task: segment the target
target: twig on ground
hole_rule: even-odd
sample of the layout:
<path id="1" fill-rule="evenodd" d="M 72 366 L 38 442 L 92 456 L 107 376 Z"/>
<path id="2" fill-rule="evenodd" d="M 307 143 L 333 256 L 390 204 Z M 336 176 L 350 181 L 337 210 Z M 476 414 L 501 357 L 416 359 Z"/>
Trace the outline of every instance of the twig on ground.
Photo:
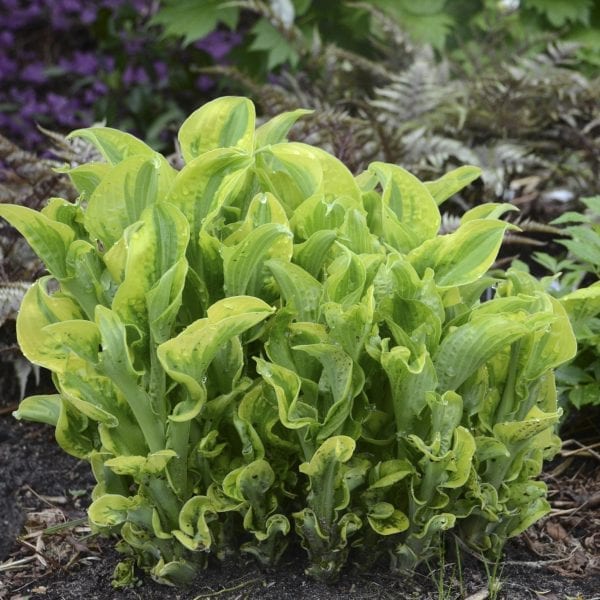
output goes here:
<path id="1" fill-rule="evenodd" d="M 563 443 L 563 448 L 567 445 L 575 445 L 579 447 L 574 450 L 567 451 L 563 450 L 560 451 L 560 455 L 566 458 L 573 456 L 579 456 L 592 457 L 599 461 L 600 461 L 600 454 L 593 449 L 600 447 L 600 443 L 596 443 L 587 445 L 583 444 L 577 440 L 573 439 L 567 441 Z"/>
<path id="2" fill-rule="evenodd" d="M 16 560 L 10 559 L 6 562 L 0 563 L 0 572 L 11 570 L 20 569 L 22 565 L 28 564 L 37 558 L 34 556 L 28 556 L 21 559 Z"/>
<path id="3" fill-rule="evenodd" d="M 16 539 L 17 543 L 21 544 L 27 547 L 32 550 L 35 554 L 34 558 L 35 558 L 41 563 L 44 568 L 48 568 L 49 563 L 53 569 L 55 569 L 60 566 L 57 561 L 43 552 L 41 548 L 28 542 L 24 539 L 20 537 Z"/>
<path id="4" fill-rule="evenodd" d="M 234 586 L 228 588 L 224 588 L 216 591 L 198 595 L 192 600 L 197 600 L 214 598 L 226 593 L 230 593 L 251 585 L 254 585 L 259 582 L 264 582 L 264 578 L 258 577 L 256 578 L 244 581 Z"/>
<path id="5" fill-rule="evenodd" d="M 600 506 L 600 492 L 598 492 L 589 497 L 582 503 L 576 506 L 570 507 L 572 508 L 552 510 L 549 516 L 571 515 L 585 508 L 595 508 Z"/>
<path id="6" fill-rule="evenodd" d="M 502 565 L 508 565 L 517 566 L 536 569 L 542 569 L 547 567 L 547 566 L 565 562 L 570 561 L 577 550 L 579 549 L 579 545 L 572 550 L 568 556 L 558 559 L 545 560 L 537 561 L 504 561 Z"/>
<path id="7" fill-rule="evenodd" d="M 53 508 L 57 508 L 54 504 L 66 504 L 67 500 L 65 496 L 44 496 L 39 494 L 32 488 L 28 485 L 23 486 L 40 500 L 45 503 L 49 506 Z"/>
<path id="8" fill-rule="evenodd" d="M 18 409 L 18 403 L 15 403 L 8 406 L 0 408 L 0 416 L 6 415 L 11 413 Z"/>

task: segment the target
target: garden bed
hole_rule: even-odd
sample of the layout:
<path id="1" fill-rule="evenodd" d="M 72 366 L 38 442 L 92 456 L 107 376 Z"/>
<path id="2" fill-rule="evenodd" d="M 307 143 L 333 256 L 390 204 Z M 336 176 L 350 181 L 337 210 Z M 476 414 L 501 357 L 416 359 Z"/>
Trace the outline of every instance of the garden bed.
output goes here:
<path id="1" fill-rule="evenodd" d="M 60 530 L 52 535 L 40 533 L 46 527 L 84 517 L 93 483 L 88 464 L 68 456 L 55 444 L 51 427 L 14 421 L 8 412 L 5 398 L 0 424 L 0 460 L 3 476 L 0 482 L 0 506 L 3 533 L 0 539 L 0 598 L 14 600 L 37 597 L 49 600 L 136 598 L 152 599 L 173 598 L 184 600 L 199 598 L 390 598 L 487 598 L 489 578 L 483 565 L 465 551 L 461 553 L 462 578 L 455 557 L 446 556 L 442 591 L 439 563 L 419 568 L 412 578 L 391 575 L 382 564 L 362 572 L 353 562 L 343 572 L 339 584 L 329 587 L 312 581 L 303 574 L 305 556 L 297 549 L 289 549 L 277 570 L 261 570 L 252 559 L 236 557 L 210 567 L 201 573 L 190 588 L 176 591 L 143 577 L 138 588 L 116 591 L 110 585 L 112 572 L 119 559 L 110 541 L 90 536 L 85 524 Z M 528 599 L 600 598 L 600 474 L 597 457 L 589 450 L 567 455 L 578 447 L 573 442 L 545 476 L 550 488 L 550 499 L 558 514 L 545 519 L 508 545 L 503 562 L 499 565 L 496 576 L 501 588 L 497 598 Z M 593 416 L 588 420 L 593 428 Z"/>

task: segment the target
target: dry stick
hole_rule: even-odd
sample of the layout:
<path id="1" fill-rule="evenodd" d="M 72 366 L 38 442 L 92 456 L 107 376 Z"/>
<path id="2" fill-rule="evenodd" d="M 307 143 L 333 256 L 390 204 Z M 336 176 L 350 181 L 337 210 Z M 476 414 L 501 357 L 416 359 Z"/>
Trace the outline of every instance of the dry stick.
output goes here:
<path id="1" fill-rule="evenodd" d="M 39 494 L 28 485 L 23 486 L 27 489 L 39 499 L 45 503 L 52 508 L 60 510 L 56 505 L 51 503 L 54 502 L 58 504 L 62 504 L 66 503 L 66 497 L 62 496 L 53 497 L 43 496 Z"/>
<path id="2" fill-rule="evenodd" d="M 21 566 L 36 560 L 36 556 L 29 556 L 24 558 L 16 560 L 11 559 L 8 561 L 0 564 L 0 572 L 16 569 L 19 569 Z"/>
<path id="3" fill-rule="evenodd" d="M 11 413 L 18 409 L 18 403 L 16 403 L 9 405 L 10 406 L 0 408 L 0 416 L 6 415 Z"/>
<path id="4" fill-rule="evenodd" d="M 578 506 L 572 508 L 559 510 L 555 510 L 551 511 L 550 516 L 571 515 L 585 508 L 592 508 L 597 507 L 600 503 L 600 492 L 599 492 L 586 499 L 583 503 Z"/>
<path id="5" fill-rule="evenodd" d="M 592 449 L 600 447 L 600 443 L 597 443 L 589 445 L 585 445 L 573 439 L 573 443 L 579 447 L 577 449 L 568 451 L 561 451 L 560 455 L 564 457 L 577 456 L 590 456 L 600 461 L 600 455 Z"/>
<path id="6" fill-rule="evenodd" d="M 555 559 L 542 561 L 504 561 L 504 565 L 511 565 L 524 567 L 538 569 L 544 568 L 549 565 L 566 562 L 572 559 L 573 556 L 576 551 L 581 548 L 578 544 L 571 552 L 568 556 L 559 559 Z"/>
<path id="7" fill-rule="evenodd" d="M 511 565 L 528 567 L 541 569 L 549 565 L 569 561 L 577 548 L 575 548 L 568 557 L 564 558 L 541 561 L 513 561 L 503 560 L 501 565 Z M 463 541 L 455 535 L 455 539 L 457 540 L 459 546 L 466 552 L 484 564 L 493 565 L 493 562 L 483 556 L 478 554 L 468 547 L 464 541 Z"/>
<path id="8" fill-rule="evenodd" d="M 40 557 L 46 564 L 42 562 L 43 566 L 47 568 L 50 564 L 54 570 L 59 566 L 55 560 L 47 555 L 32 544 L 28 542 L 22 538 L 17 538 L 16 541 L 21 544 L 31 549 L 38 557 L 38 561 Z"/>
<path id="9" fill-rule="evenodd" d="M 575 457 L 574 456 L 570 456 L 549 473 L 549 475 L 555 478 L 559 476 L 565 472 L 569 467 L 572 463 Z"/>
<path id="10" fill-rule="evenodd" d="M 584 470 L 585 464 L 582 462 L 576 472 L 569 480 L 571 482 L 573 482 L 577 480 L 580 476 L 583 470 Z"/>
<path id="11" fill-rule="evenodd" d="M 25 588 L 39 581 L 44 578 L 48 577 L 50 573 L 50 571 L 46 571 L 46 572 L 42 574 L 35 578 L 28 581 L 18 588 L 12 591 L 16 592 L 15 593 L 20 591 Z"/>
<path id="12" fill-rule="evenodd" d="M 239 584 L 229 588 L 224 588 L 220 590 L 203 594 L 197 596 L 192 600 L 196 600 L 207 599 L 217 597 L 222 594 L 235 591 L 243 588 L 250 585 L 253 585 L 261 581 L 265 582 L 264 579 L 259 577 L 260 578 L 256 578 L 242 582 Z"/>

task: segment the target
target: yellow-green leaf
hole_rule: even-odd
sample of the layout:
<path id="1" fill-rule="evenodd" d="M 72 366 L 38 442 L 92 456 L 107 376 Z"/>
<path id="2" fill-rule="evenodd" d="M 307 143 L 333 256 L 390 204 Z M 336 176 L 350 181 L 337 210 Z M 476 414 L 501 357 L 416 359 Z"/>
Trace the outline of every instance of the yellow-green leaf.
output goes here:
<path id="1" fill-rule="evenodd" d="M 446 200 L 465 187 L 473 181 L 481 176 L 481 168 L 468 165 L 464 165 L 449 172 L 437 180 L 424 183 L 435 201 L 438 206 Z"/>
<path id="2" fill-rule="evenodd" d="M 230 96 L 219 98 L 205 104 L 190 115 L 184 122 L 179 130 L 178 137 L 183 157 L 187 163 L 207 152 L 220 148 L 236 147 L 247 152 L 252 152 L 254 145 L 255 111 L 253 103 L 248 98 Z"/>
<path id="3" fill-rule="evenodd" d="M 435 236 L 439 229 L 441 222 L 441 216 L 437 206 L 426 186 L 412 174 L 398 166 L 379 162 L 375 162 L 369 166 L 369 170 L 375 174 L 383 187 L 382 200 L 383 206 L 391 211 L 397 220 L 396 227 L 402 228 L 408 247 L 397 247 L 401 251 L 409 251 L 414 247 Z"/>
<path id="4" fill-rule="evenodd" d="M 92 128 L 80 129 L 71 132 L 67 138 L 79 137 L 86 140 L 94 145 L 109 163 L 115 165 L 127 158 L 133 156 L 142 156 L 146 158 L 151 158 L 155 153 L 151 148 L 131 134 L 116 129 L 105 127 L 90 127 Z"/>
<path id="5" fill-rule="evenodd" d="M 67 276 L 66 257 L 69 247 L 75 236 L 73 231 L 69 226 L 52 220 L 43 214 L 39 212 L 24 206 L 11 204 L 0 204 L 0 217 L 4 218 L 24 236 L 34 251 L 42 260 L 50 272 L 58 278 Z"/>
<path id="6" fill-rule="evenodd" d="M 313 113 L 314 110 L 300 109 L 295 110 L 282 113 L 274 117 L 256 129 L 256 137 L 255 142 L 256 148 L 260 148 L 264 146 L 275 144 L 287 141 L 286 137 L 288 133 L 297 120 L 302 117 Z"/>
<path id="7" fill-rule="evenodd" d="M 106 251 L 121 238 L 126 227 L 138 221 L 143 211 L 149 206 L 160 200 L 164 200 L 175 178 L 175 172 L 159 154 L 153 156 L 137 155 L 125 159 L 114 167 L 109 177 L 105 177 L 94 190 L 89 200 L 84 219 L 85 227 L 92 237 L 101 241 Z"/>
<path id="8" fill-rule="evenodd" d="M 11 414 L 18 420 L 22 419 L 56 426 L 60 415 L 61 399 L 59 394 L 53 394 L 51 395 L 39 395 L 27 397 L 21 401 L 17 410 Z"/>
<path id="9" fill-rule="evenodd" d="M 481 277 L 492 265 L 501 246 L 505 230 L 509 227 L 509 223 L 493 220 L 473 220 L 463 225 L 454 233 L 437 237 L 427 241 L 412 251 L 408 256 L 409 261 L 422 277 L 427 268 L 433 269 L 436 283 L 440 288 L 451 288 L 472 283 Z"/>
<path id="10" fill-rule="evenodd" d="M 178 336 L 165 342 L 158 347 L 158 357 L 164 369 L 172 379 L 186 386 L 193 398 L 203 394 L 204 384 L 203 379 L 206 375 L 207 368 L 219 350 L 226 342 L 261 322 L 275 311 L 262 300 L 247 296 L 225 298 L 209 307 L 207 317 L 196 321 L 183 330 Z"/>

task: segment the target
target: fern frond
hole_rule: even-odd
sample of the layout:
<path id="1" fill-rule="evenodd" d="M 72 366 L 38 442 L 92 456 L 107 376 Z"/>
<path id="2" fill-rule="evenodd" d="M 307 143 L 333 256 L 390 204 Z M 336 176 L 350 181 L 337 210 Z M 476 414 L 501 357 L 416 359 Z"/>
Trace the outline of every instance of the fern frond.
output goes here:
<path id="1" fill-rule="evenodd" d="M 561 229 L 557 227 L 527 218 L 517 218 L 514 222 L 522 231 L 530 233 L 541 233 L 548 234 L 554 237 L 561 237 L 565 235 L 565 232 Z"/>
<path id="2" fill-rule="evenodd" d="M 479 167 L 481 161 L 475 152 L 460 140 L 430 133 L 424 126 L 401 137 L 403 152 L 403 161 L 413 169 L 426 168 L 438 173 L 444 170 L 444 165 L 454 162 L 461 164 L 472 164 Z"/>
<path id="3" fill-rule="evenodd" d="M 388 84 L 383 87 L 379 87 L 374 90 L 374 98 L 370 102 L 371 106 L 380 111 L 379 119 L 384 122 L 396 127 L 409 122 L 413 122 L 427 114 L 436 112 L 438 119 L 443 112 L 444 118 L 450 112 L 456 112 L 455 106 L 461 95 L 460 88 L 453 82 L 449 80 L 448 68 L 446 64 L 435 62 L 432 49 L 427 47 L 421 49 L 415 54 L 413 62 L 406 70 L 391 76 Z"/>
<path id="4" fill-rule="evenodd" d="M 101 154 L 95 146 L 85 139 L 81 137 L 76 137 L 68 140 L 63 134 L 47 129 L 38 125 L 38 129 L 52 142 L 51 151 L 53 155 L 68 163 L 72 167 L 92 162 L 100 162 L 104 160 Z M 94 123 L 93 126 L 104 126 L 105 123 Z M 54 162 L 46 161 L 50 165 L 55 164 Z"/>
<path id="5" fill-rule="evenodd" d="M 2 183 L 0 183 L 0 202 L 11 202 L 33 207 L 38 207 L 48 198 L 52 196 L 59 196 L 72 200 L 77 196 L 77 192 L 65 175 L 57 173 L 53 170 L 59 163 L 40 158 L 29 152 L 22 150 L 5 137 L 0 134 L 0 161 L 6 165 Z"/>
<path id="6" fill-rule="evenodd" d="M 7 319 L 16 319 L 17 313 L 24 295 L 31 285 L 29 282 L 0 282 L 0 329 Z"/>

